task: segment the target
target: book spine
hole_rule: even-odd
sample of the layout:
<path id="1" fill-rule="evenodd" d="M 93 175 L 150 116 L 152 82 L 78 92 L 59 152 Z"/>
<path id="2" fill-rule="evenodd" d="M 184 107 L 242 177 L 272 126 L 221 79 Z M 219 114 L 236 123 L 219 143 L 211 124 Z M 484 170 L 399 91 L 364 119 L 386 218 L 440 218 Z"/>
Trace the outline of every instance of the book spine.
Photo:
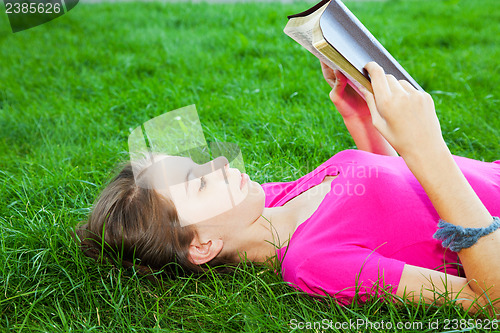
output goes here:
<path id="1" fill-rule="evenodd" d="M 333 47 L 343 56 L 350 61 L 355 68 L 367 78 L 369 77 L 363 67 L 370 61 L 375 61 L 385 69 L 388 74 L 392 74 L 398 79 L 403 79 L 408 81 L 417 89 L 423 91 L 416 81 L 411 77 L 397 61 L 357 18 L 340 0 L 332 0 L 323 14 L 320 19 L 320 26 L 322 30 L 325 41 Z"/>

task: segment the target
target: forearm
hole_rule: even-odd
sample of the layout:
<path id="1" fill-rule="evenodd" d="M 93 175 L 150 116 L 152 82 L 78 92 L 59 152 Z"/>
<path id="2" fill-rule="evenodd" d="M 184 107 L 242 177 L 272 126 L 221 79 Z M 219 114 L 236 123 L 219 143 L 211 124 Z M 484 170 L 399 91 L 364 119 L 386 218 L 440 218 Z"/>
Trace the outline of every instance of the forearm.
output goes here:
<path id="1" fill-rule="evenodd" d="M 322 68 L 324 76 L 326 80 L 332 88 L 330 95 L 331 100 L 342 117 L 346 126 L 358 149 L 383 155 L 397 156 L 396 152 L 392 147 L 373 125 L 369 108 L 365 100 L 352 85 L 344 75 L 338 71 L 334 71 L 326 65 L 322 63 Z"/>
<path id="2" fill-rule="evenodd" d="M 424 156 L 403 156 L 408 166 L 423 187 L 434 206 L 440 217 L 447 222 L 467 228 L 480 228 L 489 226 L 494 220 L 472 188 L 458 167 L 444 142 L 442 146 L 428 151 Z M 500 249 L 500 232 L 494 232 L 483 237 L 474 245 L 458 252 L 460 260 L 463 265 L 470 288 L 480 297 L 485 291 L 492 303 L 496 299 L 500 297 L 500 262 L 497 257 Z"/>
<path id="3" fill-rule="evenodd" d="M 493 219 L 458 167 L 443 139 L 432 98 L 429 94 L 417 90 L 407 81 L 397 79 L 391 75 L 386 75 L 383 69 L 375 63 L 369 63 L 365 66 L 372 80 L 373 94 L 365 90 L 364 95 L 372 116 L 373 124 L 404 159 L 408 167 L 422 186 L 440 217 L 449 223 L 467 228 L 482 228 L 493 224 Z M 460 260 L 464 267 L 467 279 L 465 283 L 473 292 L 472 298 L 500 314 L 500 279 L 500 261 L 497 254 L 500 249 L 500 231 L 497 230 L 480 238 L 475 244 L 467 248 L 457 249 Z M 435 274 L 409 267 L 405 280 L 413 291 L 419 290 L 418 285 L 426 287 L 433 285 L 421 280 L 414 280 L 418 275 L 427 276 Z M 452 289 L 445 285 L 446 292 Z M 404 282 L 398 292 L 405 287 Z M 490 300 L 491 307 L 485 300 Z"/>
<path id="4" fill-rule="evenodd" d="M 354 117 L 351 117 L 343 119 L 346 127 L 354 141 L 358 149 L 382 155 L 397 156 L 397 153 L 387 141 L 372 124 L 371 117 L 364 118 Z"/>
<path id="5" fill-rule="evenodd" d="M 448 222 L 465 227 L 484 227 L 490 225 L 492 221 L 492 217 L 482 203 L 456 164 L 448 148 L 444 143 L 439 147 L 435 147 L 419 155 L 406 156 L 402 156 L 409 168 L 418 180 L 426 192 L 434 207 L 442 219 Z"/>

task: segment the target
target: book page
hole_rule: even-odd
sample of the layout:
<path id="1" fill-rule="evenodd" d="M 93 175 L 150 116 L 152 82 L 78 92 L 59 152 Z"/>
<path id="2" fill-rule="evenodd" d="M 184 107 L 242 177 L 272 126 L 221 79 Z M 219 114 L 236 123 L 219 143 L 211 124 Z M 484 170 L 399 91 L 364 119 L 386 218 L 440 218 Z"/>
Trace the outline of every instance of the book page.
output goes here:
<path id="1" fill-rule="evenodd" d="M 351 86 L 364 98 L 363 94 L 359 91 L 362 85 L 355 80 L 346 70 L 346 68 L 341 68 L 328 57 L 313 46 L 313 43 L 317 43 L 319 38 L 324 41 L 319 24 L 319 20 L 328 5 L 328 2 L 315 12 L 306 16 L 291 18 L 285 27 L 284 32 L 302 46 L 324 63 L 331 68 L 339 70 L 347 77 Z"/>
<path id="2" fill-rule="evenodd" d="M 316 56 L 324 57 L 323 55 L 319 54 L 312 44 L 313 38 L 313 33 L 315 29 L 319 28 L 319 20 L 322 14 L 326 8 L 328 4 L 325 4 L 317 11 L 307 16 L 291 18 L 285 27 L 284 32 L 289 36 Z"/>

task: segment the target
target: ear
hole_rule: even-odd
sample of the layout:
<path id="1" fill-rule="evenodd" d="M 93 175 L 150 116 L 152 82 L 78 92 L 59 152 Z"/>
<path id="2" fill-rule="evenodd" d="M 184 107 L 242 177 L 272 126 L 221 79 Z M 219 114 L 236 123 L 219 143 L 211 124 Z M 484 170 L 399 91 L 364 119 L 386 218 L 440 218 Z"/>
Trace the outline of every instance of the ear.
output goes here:
<path id="1" fill-rule="evenodd" d="M 208 262 L 217 256 L 221 251 L 223 247 L 223 240 L 209 240 L 203 243 L 201 243 L 198 237 L 195 237 L 191 243 L 189 249 L 189 261 L 197 265 L 203 264 Z"/>

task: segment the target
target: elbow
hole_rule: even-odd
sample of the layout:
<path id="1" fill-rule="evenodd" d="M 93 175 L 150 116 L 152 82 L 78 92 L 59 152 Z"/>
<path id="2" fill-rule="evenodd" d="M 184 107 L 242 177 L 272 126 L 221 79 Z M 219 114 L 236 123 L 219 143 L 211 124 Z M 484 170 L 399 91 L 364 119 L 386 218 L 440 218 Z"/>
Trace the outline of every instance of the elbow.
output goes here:
<path id="1" fill-rule="evenodd" d="M 499 293 L 489 293 L 483 292 L 482 294 L 474 293 L 475 296 L 471 298 L 472 297 L 458 298 L 457 300 L 466 312 L 473 314 L 479 315 L 482 317 L 486 317 L 494 319 L 500 319 L 500 297 Z"/>

